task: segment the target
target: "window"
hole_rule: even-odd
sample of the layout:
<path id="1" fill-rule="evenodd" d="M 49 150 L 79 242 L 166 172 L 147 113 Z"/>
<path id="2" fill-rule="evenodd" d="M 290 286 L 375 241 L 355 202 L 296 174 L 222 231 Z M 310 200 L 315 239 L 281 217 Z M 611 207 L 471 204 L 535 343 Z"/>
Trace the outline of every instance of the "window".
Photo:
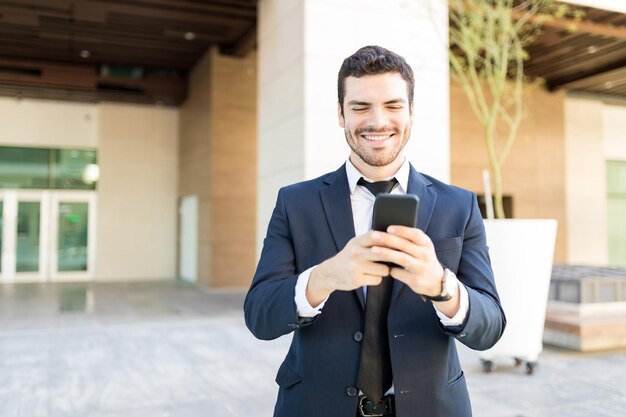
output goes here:
<path id="1" fill-rule="evenodd" d="M 626 266 L 626 161 L 607 161 L 607 182 L 608 232 L 609 266 Z"/>
<path id="2" fill-rule="evenodd" d="M 52 149 L 8 147 L 0 147 L 0 188 L 35 189 L 56 189 L 63 190 L 72 189 L 95 190 L 99 174 L 95 149 Z"/>

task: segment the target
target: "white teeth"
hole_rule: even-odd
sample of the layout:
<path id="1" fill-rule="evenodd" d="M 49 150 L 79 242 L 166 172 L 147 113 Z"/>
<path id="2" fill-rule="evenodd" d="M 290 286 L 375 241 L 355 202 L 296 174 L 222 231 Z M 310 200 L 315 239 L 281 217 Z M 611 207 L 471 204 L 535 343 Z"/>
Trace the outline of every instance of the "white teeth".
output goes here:
<path id="1" fill-rule="evenodd" d="M 363 135 L 364 138 L 369 141 L 380 141 L 388 139 L 391 136 L 389 135 L 381 136 L 379 135 L 375 136 L 371 135 Z"/>

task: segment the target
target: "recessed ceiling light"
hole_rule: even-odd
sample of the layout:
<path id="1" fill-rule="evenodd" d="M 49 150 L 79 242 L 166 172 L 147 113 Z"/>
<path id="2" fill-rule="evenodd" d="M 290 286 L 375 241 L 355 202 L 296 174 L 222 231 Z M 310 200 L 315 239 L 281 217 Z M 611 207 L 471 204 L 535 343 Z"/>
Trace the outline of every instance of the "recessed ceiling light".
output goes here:
<path id="1" fill-rule="evenodd" d="M 184 34 L 184 38 L 189 41 L 195 39 L 196 35 L 194 32 L 187 32 Z"/>
<path id="2" fill-rule="evenodd" d="M 591 54 L 593 54 L 597 52 L 597 47 L 596 47 L 592 45 L 587 48 L 587 52 Z"/>
<path id="3" fill-rule="evenodd" d="M 82 50 L 80 53 L 80 55 L 81 57 L 87 59 L 85 58 L 89 58 L 91 54 L 89 50 Z"/>

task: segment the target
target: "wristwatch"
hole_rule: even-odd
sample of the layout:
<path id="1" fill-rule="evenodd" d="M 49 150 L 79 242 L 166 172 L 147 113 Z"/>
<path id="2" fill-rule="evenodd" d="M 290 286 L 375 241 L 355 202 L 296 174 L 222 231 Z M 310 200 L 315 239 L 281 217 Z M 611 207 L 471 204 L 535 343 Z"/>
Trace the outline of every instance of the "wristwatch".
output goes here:
<path id="1" fill-rule="evenodd" d="M 447 301 L 451 299 L 456 292 L 458 285 L 457 279 L 453 275 L 450 270 L 444 267 L 444 274 L 442 280 L 442 289 L 440 295 L 432 296 L 422 295 L 422 299 L 427 299 L 438 302 Z"/>

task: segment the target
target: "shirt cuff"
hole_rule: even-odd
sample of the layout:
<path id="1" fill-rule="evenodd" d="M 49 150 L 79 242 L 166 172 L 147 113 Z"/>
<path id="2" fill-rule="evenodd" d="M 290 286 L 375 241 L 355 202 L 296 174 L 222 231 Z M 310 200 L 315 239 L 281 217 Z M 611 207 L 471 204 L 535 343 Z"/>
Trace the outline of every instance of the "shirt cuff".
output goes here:
<path id="1" fill-rule="evenodd" d="M 467 290 L 461 282 L 458 279 L 455 274 L 450 271 L 447 279 L 453 279 L 457 282 L 459 289 L 460 302 L 460 306 L 458 311 L 451 319 L 437 309 L 433 303 L 435 311 L 440 320 L 441 324 L 444 326 L 458 326 L 464 323 L 466 317 L 469 310 L 469 298 Z"/>
<path id="2" fill-rule="evenodd" d="M 294 298 L 298 317 L 314 317 L 320 314 L 328 298 L 327 296 L 316 308 L 311 306 L 306 297 L 306 290 L 311 272 L 316 267 L 311 267 L 299 275 L 295 288 L 295 294 Z"/>

